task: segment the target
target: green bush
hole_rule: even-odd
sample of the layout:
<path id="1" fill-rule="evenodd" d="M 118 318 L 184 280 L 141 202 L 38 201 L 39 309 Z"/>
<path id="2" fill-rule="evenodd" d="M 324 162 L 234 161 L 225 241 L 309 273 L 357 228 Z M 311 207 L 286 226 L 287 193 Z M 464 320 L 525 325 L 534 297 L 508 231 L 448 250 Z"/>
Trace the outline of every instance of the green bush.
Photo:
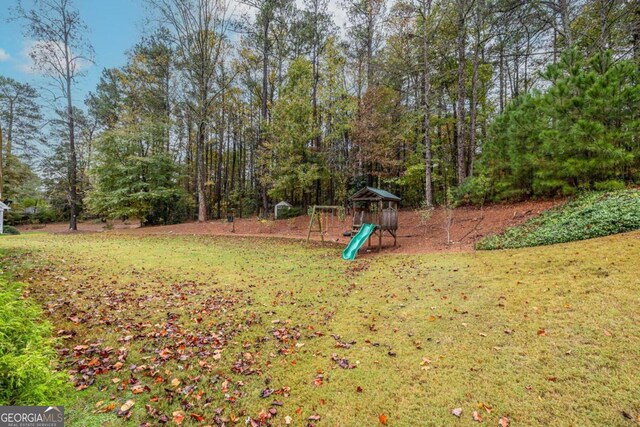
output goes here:
<path id="1" fill-rule="evenodd" d="M 21 233 L 15 227 L 7 225 L 6 224 L 3 228 L 3 234 L 12 235 L 18 235 Z"/>
<path id="2" fill-rule="evenodd" d="M 476 248 L 484 250 L 527 247 L 554 244 L 605 236 L 640 229 L 640 190 L 624 190 L 615 192 L 597 192 L 587 193 L 563 205 L 545 212 L 539 216 L 528 221 L 523 225 L 511 228 L 499 235 L 487 236 L 476 244 Z"/>
<path id="3" fill-rule="evenodd" d="M 288 209 L 283 209 L 279 211 L 278 216 L 278 220 L 283 219 L 287 219 L 303 215 L 304 211 L 302 208 L 296 207 L 292 207 Z"/>
<path id="4" fill-rule="evenodd" d="M 610 180 L 606 181 L 598 182 L 594 184 L 594 188 L 599 191 L 614 191 L 621 190 L 625 188 L 625 186 L 624 182 L 617 180 Z"/>
<path id="5" fill-rule="evenodd" d="M 63 397 L 68 387 L 63 373 L 55 372 L 52 368 L 52 362 L 56 356 L 52 344 L 50 324 L 39 320 L 42 316 L 40 309 L 33 303 L 21 298 L 21 290 L 18 284 L 9 282 L 0 276 L 0 405 L 51 405 L 63 403 Z"/>
<path id="6" fill-rule="evenodd" d="M 464 181 L 462 185 L 455 189 L 454 198 L 458 203 L 463 204 L 484 205 L 487 200 L 488 200 L 490 192 L 490 183 L 486 176 L 479 175 L 471 177 Z"/>

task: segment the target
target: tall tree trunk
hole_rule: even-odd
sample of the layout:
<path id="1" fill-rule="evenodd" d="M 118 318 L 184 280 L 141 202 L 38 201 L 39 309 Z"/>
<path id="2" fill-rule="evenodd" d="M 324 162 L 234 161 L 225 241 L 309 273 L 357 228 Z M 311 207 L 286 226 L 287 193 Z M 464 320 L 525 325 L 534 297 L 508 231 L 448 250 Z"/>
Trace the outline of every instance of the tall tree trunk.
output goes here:
<path id="1" fill-rule="evenodd" d="M 198 205 L 198 222 L 205 222 L 207 218 L 206 198 L 205 189 L 205 151 L 206 129 L 206 122 L 201 118 L 198 127 L 198 132 L 196 146 L 196 181 Z"/>
<path id="2" fill-rule="evenodd" d="M 470 107 L 470 122 L 469 155 L 469 167 L 468 172 L 471 177 L 473 174 L 473 170 L 476 147 L 477 121 L 478 87 L 478 81 L 479 65 L 482 47 L 482 30 L 484 23 L 483 17 L 484 11 L 483 9 L 484 5 L 482 0 L 477 0 L 476 9 L 476 32 L 475 36 L 476 40 L 474 51 L 472 77 L 472 91 Z"/>
<path id="3" fill-rule="evenodd" d="M 14 113 L 14 99 L 9 99 L 9 106 L 7 126 L 6 141 L 6 148 L 7 162 L 12 154 L 12 144 Z"/>
<path id="4" fill-rule="evenodd" d="M 425 203 L 427 207 L 433 207 L 433 191 L 432 168 L 432 151 L 430 133 L 431 129 L 430 122 L 430 104 L 431 80 L 429 58 L 429 52 L 431 32 L 429 22 L 431 7 L 431 0 L 423 0 L 423 19 L 424 23 L 423 46 L 424 67 L 423 74 L 423 100 L 424 116 L 423 123 L 425 156 Z"/>
<path id="5" fill-rule="evenodd" d="M 632 34 L 633 54 L 636 64 L 640 69 L 640 2 L 635 2 L 635 6 L 633 11 L 634 17 L 632 23 Z"/>
<path id="6" fill-rule="evenodd" d="M 560 15 L 565 44 L 565 49 L 573 47 L 573 36 L 571 27 L 570 12 L 570 0 L 558 0 L 558 7 Z"/>
<path id="7" fill-rule="evenodd" d="M 466 177 L 466 166 L 465 151 L 466 147 L 465 140 L 464 122 L 465 118 L 465 109 L 464 107 L 466 95 L 465 80 L 466 82 L 466 26 L 467 0 L 458 0 L 458 7 L 457 29 L 458 35 L 457 45 L 458 55 L 458 81 L 457 83 L 458 95 L 456 110 L 457 110 L 456 129 L 457 167 L 457 172 L 458 184 L 461 185 Z"/>
<path id="8" fill-rule="evenodd" d="M 372 66 L 373 50 L 374 26 L 374 18 L 375 20 L 373 6 L 372 2 L 376 0 L 367 0 L 367 37 L 366 41 L 367 67 L 367 88 L 371 85 L 373 78 L 373 70 Z"/>
<path id="9" fill-rule="evenodd" d="M 68 164 L 69 186 L 70 220 L 69 230 L 77 230 L 77 210 L 78 206 L 77 185 L 77 155 L 75 141 L 75 125 L 72 98 L 72 91 L 71 64 L 70 51 L 68 45 L 68 39 L 65 33 L 65 36 L 66 78 L 66 82 L 67 120 L 69 136 L 69 153 Z"/>
<path id="10" fill-rule="evenodd" d="M 216 164 L 216 202 L 217 204 L 216 215 L 217 220 L 221 218 L 222 188 L 222 167 L 223 147 L 225 139 L 226 113 L 225 108 L 226 96 L 224 85 L 221 92 L 221 98 L 222 102 L 221 109 L 221 119 L 219 124 L 220 130 Z M 223 65 L 221 76 L 222 74 L 222 84 L 225 85 L 225 78 L 224 67 Z"/>
<path id="11" fill-rule="evenodd" d="M 259 150 L 265 150 L 264 143 L 263 126 L 267 123 L 268 117 L 268 98 L 269 94 L 268 85 L 268 69 L 269 43 L 268 39 L 269 33 L 270 17 L 266 15 L 263 19 L 263 48 L 262 81 L 261 117 L 261 120 L 259 128 Z M 268 203 L 267 186 L 265 182 L 262 182 L 260 186 L 261 188 L 262 210 L 262 216 L 266 217 L 268 213 Z M 260 175 L 263 180 L 267 172 L 266 165 L 263 160 L 260 166 Z M 266 153 L 260 153 L 263 155 Z"/>

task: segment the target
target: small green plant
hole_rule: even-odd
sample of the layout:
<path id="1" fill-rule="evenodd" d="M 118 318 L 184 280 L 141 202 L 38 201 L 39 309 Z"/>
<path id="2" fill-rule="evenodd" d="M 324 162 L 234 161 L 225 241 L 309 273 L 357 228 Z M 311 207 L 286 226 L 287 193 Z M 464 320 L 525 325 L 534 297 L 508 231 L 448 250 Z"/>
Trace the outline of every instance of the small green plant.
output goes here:
<path id="1" fill-rule="evenodd" d="M 424 226 L 425 225 L 427 224 L 432 215 L 433 211 L 434 208 L 431 206 L 427 206 L 426 202 L 423 201 L 421 204 L 419 210 L 418 208 L 418 212 L 420 219 L 420 225 Z"/>
<path id="2" fill-rule="evenodd" d="M 605 236 L 640 229 L 640 190 L 624 190 L 615 192 L 595 192 L 587 193 L 563 205 L 545 212 L 541 215 L 528 221 L 523 225 L 511 228 L 501 234 L 488 236 L 476 244 L 476 248 L 486 250 L 527 247 L 554 244 Z"/>
<path id="3" fill-rule="evenodd" d="M 7 225 L 5 225 L 3 229 L 3 234 L 12 235 L 18 235 L 21 233 L 15 227 Z"/>
<path id="4" fill-rule="evenodd" d="M 40 309 L 30 301 L 21 298 L 21 288 L 19 284 L 9 282 L 0 276 L 0 405 L 49 405 L 61 403 L 67 389 L 65 374 L 53 371 L 52 362 L 55 358 L 51 335 L 51 327 L 49 323 L 40 321 L 42 315 Z"/>

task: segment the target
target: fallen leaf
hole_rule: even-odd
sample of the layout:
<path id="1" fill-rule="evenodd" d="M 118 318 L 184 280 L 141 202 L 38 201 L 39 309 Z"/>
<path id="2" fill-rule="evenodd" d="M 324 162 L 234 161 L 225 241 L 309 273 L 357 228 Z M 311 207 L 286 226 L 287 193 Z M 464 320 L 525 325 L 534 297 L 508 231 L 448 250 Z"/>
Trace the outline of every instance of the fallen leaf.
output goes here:
<path id="1" fill-rule="evenodd" d="M 135 401 L 131 400 L 127 400 L 120 408 L 120 411 L 125 412 L 129 410 L 135 405 Z"/>
<path id="2" fill-rule="evenodd" d="M 269 388 L 262 390 L 261 394 L 260 392 L 260 397 L 263 398 L 265 398 L 269 396 L 274 393 L 274 390 L 272 389 L 267 389 Z"/>
<path id="3" fill-rule="evenodd" d="M 461 417 L 463 411 L 462 408 L 454 408 L 451 412 L 451 414 L 457 417 Z"/>
<path id="4" fill-rule="evenodd" d="M 509 427 L 510 423 L 510 422 L 509 418 L 505 417 L 501 417 L 499 421 L 500 426 L 503 427 Z"/>
<path id="5" fill-rule="evenodd" d="M 200 422 L 204 421 L 204 417 L 200 415 L 195 413 L 191 413 L 190 416 L 193 419 L 198 422 Z"/>
<path id="6" fill-rule="evenodd" d="M 540 329 L 537 331 L 537 335 L 540 336 L 546 336 L 546 330 L 544 329 Z"/>
<path id="7" fill-rule="evenodd" d="M 175 411 L 172 413 L 173 417 L 173 422 L 178 425 L 181 425 L 184 419 L 184 413 L 181 411 Z"/>
<path id="8" fill-rule="evenodd" d="M 116 403 L 114 402 L 111 403 L 102 408 L 97 411 L 99 413 L 104 413 L 112 411 L 116 407 Z"/>
<path id="9" fill-rule="evenodd" d="M 473 414 L 473 420 L 480 423 L 481 421 L 482 423 L 482 418 L 478 411 L 474 411 Z"/>
<path id="10" fill-rule="evenodd" d="M 175 378 L 171 381 L 171 384 L 172 386 L 177 388 L 180 385 L 181 381 L 179 379 Z"/>
<path id="11" fill-rule="evenodd" d="M 133 386 L 131 390 L 133 394 L 139 394 L 144 392 L 145 390 L 144 386 L 139 384 L 134 386 Z"/>
<path id="12" fill-rule="evenodd" d="M 380 424 L 385 425 L 387 425 L 387 416 L 383 414 L 380 414 L 379 416 L 379 420 Z"/>
<path id="13" fill-rule="evenodd" d="M 310 416 L 309 415 L 308 420 L 313 421 L 319 421 L 321 418 L 321 416 L 317 414 L 315 414 Z"/>
<path id="14" fill-rule="evenodd" d="M 285 416 L 284 420 L 286 425 L 290 425 L 292 421 L 292 417 L 287 415 L 288 416 Z"/>

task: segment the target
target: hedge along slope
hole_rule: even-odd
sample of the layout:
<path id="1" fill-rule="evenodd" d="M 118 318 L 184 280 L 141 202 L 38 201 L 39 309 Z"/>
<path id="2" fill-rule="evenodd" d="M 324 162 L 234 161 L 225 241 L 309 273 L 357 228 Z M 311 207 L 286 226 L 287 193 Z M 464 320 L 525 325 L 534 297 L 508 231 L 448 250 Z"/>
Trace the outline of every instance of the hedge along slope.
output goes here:
<path id="1" fill-rule="evenodd" d="M 21 298 L 21 288 L 19 284 L 10 282 L 4 277 L 0 277 L 0 406 L 17 405 L 55 405 L 63 403 L 63 396 L 68 387 L 65 374 L 53 370 L 52 366 L 56 356 L 52 343 L 50 323 L 39 321 L 42 311 L 32 302 Z"/>
<path id="2" fill-rule="evenodd" d="M 605 236 L 640 229 L 640 191 L 633 189 L 614 192 L 599 192 L 587 193 L 563 205 L 545 212 L 539 216 L 528 221 L 523 225 L 511 228 L 498 235 L 487 236 L 476 244 L 477 249 L 486 250 L 527 247 L 554 244 Z"/>

